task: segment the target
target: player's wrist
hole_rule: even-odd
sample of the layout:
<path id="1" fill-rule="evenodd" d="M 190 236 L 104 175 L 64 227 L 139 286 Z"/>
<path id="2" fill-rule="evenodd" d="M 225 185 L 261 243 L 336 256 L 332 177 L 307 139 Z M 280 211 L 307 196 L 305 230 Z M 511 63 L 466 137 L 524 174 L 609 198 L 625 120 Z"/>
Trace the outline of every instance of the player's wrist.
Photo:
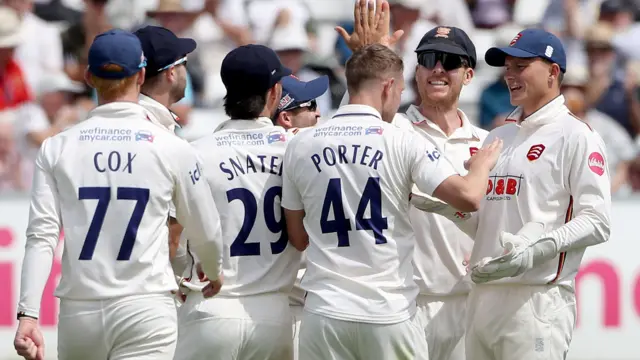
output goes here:
<path id="1" fill-rule="evenodd" d="M 25 311 L 19 311 L 16 316 L 17 320 L 22 321 L 38 321 L 38 317 L 36 313 Z"/>

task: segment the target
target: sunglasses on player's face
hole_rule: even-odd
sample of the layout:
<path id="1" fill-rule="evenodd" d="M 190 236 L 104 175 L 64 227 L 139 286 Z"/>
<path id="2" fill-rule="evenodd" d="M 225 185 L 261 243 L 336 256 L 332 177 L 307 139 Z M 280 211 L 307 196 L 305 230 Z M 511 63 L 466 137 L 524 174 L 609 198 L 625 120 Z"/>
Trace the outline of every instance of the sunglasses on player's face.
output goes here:
<path id="1" fill-rule="evenodd" d="M 307 109 L 310 111 L 315 111 L 317 108 L 317 103 L 315 99 L 314 99 L 307 102 L 299 104 L 298 106 L 289 109 L 283 110 L 286 111 L 291 111 L 301 109 Z"/>
<path id="2" fill-rule="evenodd" d="M 423 52 L 418 55 L 418 63 L 422 66 L 429 69 L 433 69 L 439 61 L 446 72 L 457 69 L 464 66 L 467 66 L 468 62 L 466 58 L 459 55 L 435 51 L 437 52 Z"/>

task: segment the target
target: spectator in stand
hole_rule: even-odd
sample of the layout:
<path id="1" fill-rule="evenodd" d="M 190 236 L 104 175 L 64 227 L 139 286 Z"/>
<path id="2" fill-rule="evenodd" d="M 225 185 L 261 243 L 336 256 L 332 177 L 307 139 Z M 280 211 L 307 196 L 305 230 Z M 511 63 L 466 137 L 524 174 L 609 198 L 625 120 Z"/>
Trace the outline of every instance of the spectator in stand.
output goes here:
<path id="1" fill-rule="evenodd" d="M 0 193 L 4 192 L 25 190 L 26 188 L 22 180 L 21 173 L 21 163 L 20 158 L 16 150 L 14 141 L 12 124 L 5 119 L 0 120 Z"/>
<path id="2" fill-rule="evenodd" d="M 496 28 L 511 21 L 513 14 L 513 8 L 516 0 L 466 0 L 470 7 L 472 16 L 474 23 L 477 28 L 490 29 Z M 529 2 L 533 0 L 525 0 Z"/>
<path id="3" fill-rule="evenodd" d="M 631 137 L 635 138 L 640 131 L 640 103 L 636 94 L 637 82 L 635 76 L 629 76 L 620 63 L 612 44 L 614 29 L 610 24 L 599 22 L 587 32 L 585 38 L 590 77 L 590 85 L 587 89 L 586 96 L 587 107 L 594 107 L 611 117 L 624 127 Z"/>
<path id="4" fill-rule="evenodd" d="M 605 143 L 607 164 L 611 175 L 611 194 L 617 193 L 622 187 L 628 183 L 629 167 L 638 152 L 633 140 L 623 127 L 609 116 L 594 108 L 588 106 L 585 100 L 586 89 L 589 84 L 589 74 L 587 68 L 579 64 L 569 64 L 562 83 L 561 91 L 565 98 L 565 103 L 571 112 L 587 124 L 601 136 Z"/>
<path id="5" fill-rule="evenodd" d="M 38 88 L 39 95 L 36 102 L 32 102 L 22 105 L 16 112 L 17 121 L 14 122 L 14 129 L 17 148 L 23 161 L 21 170 L 24 184 L 26 188 L 30 188 L 33 174 L 33 168 L 36 155 L 42 143 L 46 138 L 55 135 L 83 119 L 84 115 L 78 106 L 73 105 L 73 98 L 74 94 L 82 93 L 84 89 L 84 84 L 73 82 L 63 71 L 44 74 L 41 79 Z"/>
<path id="6" fill-rule="evenodd" d="M 213 107 L 222 107 L 223 99 L 226 94 L 226 90 L 220 76 L 221 63 L 226 54 L 236 47 L 252 43 L 252 36 L 242 2 L 233 0 L 205 0 L 204 10 L 195 21 L 189 32 L 185 36 L 191 37 L 198 43 L 198 47 L 190 58 L 189 67 L 193 78 L 200 78 L 202 82 L 201 86 L 202 90 L 199 98 L 203 105 Z"/>
<path id="7" fill-rule="evenodd" d="M 22 41 L 20 30 L 21 22 L 17 12 L 13 9 L 5 6 L 0 6 L 0 112 L 12 111 L 21 104 L 32 100 L 32 95 L 26 75 L 18 62 L 15 58 L 15 49 Z"/>
<path id="8" fill-rule="evenodd" d="M 36 90 L 41 77 L 48 72 L 57 72 L 63 70 L 63 55 L 61 39 L 59 30 L 52 25 L 37 17 L 33 12 L 34 5 L 33 0 L 5 0 L 4 3 L 16 11 L 22 20 L 20 28 L 22 40 L 15 50 L 15 59 L 21 64 L 31 89 Z"/>

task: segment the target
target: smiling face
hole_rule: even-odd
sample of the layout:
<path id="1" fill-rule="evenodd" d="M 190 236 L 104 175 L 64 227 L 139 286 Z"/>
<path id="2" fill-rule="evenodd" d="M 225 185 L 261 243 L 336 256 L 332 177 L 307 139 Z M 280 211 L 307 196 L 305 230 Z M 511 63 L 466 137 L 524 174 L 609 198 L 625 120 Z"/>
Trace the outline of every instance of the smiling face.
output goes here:
<path id="1" fill-rule="evenodd" d="M 549 63 L 539 58 L 517 58 L 508 56 L 505 61 L 505 73 L 504 78 L 510 93 L 511 104 L 515 106 L 526 106 L 531 103 L 537 103 L 540 99 L 545 97 L 549 91 L 550 81 L 550 76 L 554 73 L 558 74 L 559 68 L 555 70 L 551 68 L 558 66 Z"/>
<path id="2" fill-rule="evenodd" d="M 464 85 L 468 84 L 473 75 L 473 70 L 467 67 L 462 67 L 448 71 L 445 70 L 439 61 L 434 67 L 430 69 L 420 65 L 416 68 L 416 81 L 419 94 L 423 104 L 444 105 L 450 105 L 456 102 Z"/>

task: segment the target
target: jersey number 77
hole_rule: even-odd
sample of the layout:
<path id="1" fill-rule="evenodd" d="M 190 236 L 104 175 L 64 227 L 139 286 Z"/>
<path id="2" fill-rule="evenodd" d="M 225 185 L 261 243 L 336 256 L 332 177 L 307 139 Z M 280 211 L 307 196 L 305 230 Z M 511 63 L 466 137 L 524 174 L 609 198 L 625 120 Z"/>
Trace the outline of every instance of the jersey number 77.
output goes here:
<path id="1" fill-rule="evenodd" d="M 79 258 L 79 260 L 91 260 L 104 222 L 105 217 L 111 198 L 111 187 L 81 187 L 79 190 L 79 200 L 98 200 L 95 212 L 89 227 Z M 130 259 L 140 223 L 142 219 L 147 205 L 149 201 L 149 189 L 126 187 L 117 187 L 117 199 L 136 201 L 135 207 L 128 223 L 118 255 L 117 261 L 126 261 Z"/>
<path id="2" fill-rule="evenodd" d="M 382 194 L 379 177 L 369 177 L 365 186 L 360 200 L 355 218 L 356 230 L 369 230 L 373 231 L 376 244 L 384 244 L 388 242 L 382 231 L 388 228 L 388 222 L 387 218 L 382 216 Z M 350 219 L 346 218 L 343 205 L 342 192 L 342 182 L 340 178 L 333 178 L 329 181 L 322 209 L 320 224 L 321 230 L 323 234 L 336 233 L 338 237 L 338 247 L 346 247 L 350 246 L 349 233 L 352 229 Z M 364 218 L 367 207 L 370 207 L 370 218 Z M 333 208 L 333 220 L 329 220 L 329 213 L 331 208 Z"/>

